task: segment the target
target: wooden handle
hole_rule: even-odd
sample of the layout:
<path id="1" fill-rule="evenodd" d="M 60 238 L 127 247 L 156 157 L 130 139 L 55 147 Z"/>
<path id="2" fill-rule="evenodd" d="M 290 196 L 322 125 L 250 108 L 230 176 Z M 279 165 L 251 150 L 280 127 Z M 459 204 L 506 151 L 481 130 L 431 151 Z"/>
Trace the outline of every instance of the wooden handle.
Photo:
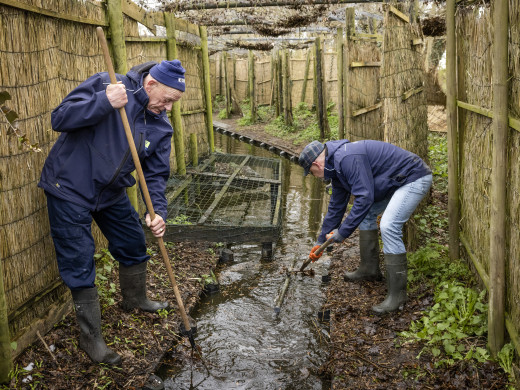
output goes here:
<path id="1" fill-rule="evenodd" d="M 324 251 L 332 242 L 333 244 L 333 239 L 332 237 L 329 239 L 318 248 L 314 253 L 317 255 L 318 255 Z M 302 265 L 299 270 L 300 272 L 304 270 L 312 261 L 312 258 L 309 257 Z"/>
<path id="2" fill-rule="evenodd" d="M 148 212 L 152 221 L 155 219 L 155 214 L 138 155 L 132 135 L 125 108 L 121 107 L 119 110 L 135 167 L 137 172 L 142 192 Z M 186 332 L 189 334 L 191 328 L 189 322 L 175 278 L 162 237 L 158 237 L 157 240 L 170 280 L 173 286 L 174 292 Z M 96 30 L 99 39 L 110 78 L 112 84 L 117 84 L 116 76 L 111 59 L 106 39 L 102 28 L 98 26 Z"/>

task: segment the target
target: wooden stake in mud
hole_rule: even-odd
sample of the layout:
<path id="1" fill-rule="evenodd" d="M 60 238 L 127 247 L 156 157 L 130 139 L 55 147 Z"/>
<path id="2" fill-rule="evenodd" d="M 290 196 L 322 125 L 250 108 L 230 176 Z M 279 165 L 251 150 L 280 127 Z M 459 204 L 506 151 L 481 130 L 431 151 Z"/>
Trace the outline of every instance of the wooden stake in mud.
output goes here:
<path id="1" fill-rule="evenodd" d="M 119 110 L 132 156 L 138 175 L 140 185 L 148 212 L 152 221 L 155 219 L 155 214 L 138 155 L 132 135 L 125 108 L 122 106 Z M 192 348 L 196 348 L 193 335 L 189 322 L 175 278 L 162 237 L 158 237 L 157 241 L 172 285 L 184 326 Z M 108 47 L 102 27 L 97 27 L 97 33 L 101 46 L 110 78 L 112 84 L 116 84 L 117 80 L 109 53 Z"/>

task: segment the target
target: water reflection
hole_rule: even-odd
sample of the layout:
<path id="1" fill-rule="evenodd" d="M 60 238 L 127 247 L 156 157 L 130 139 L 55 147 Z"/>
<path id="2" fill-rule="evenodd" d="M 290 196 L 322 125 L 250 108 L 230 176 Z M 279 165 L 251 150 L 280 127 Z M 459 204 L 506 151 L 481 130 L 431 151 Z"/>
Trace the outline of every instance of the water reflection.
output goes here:
<path id="1" fill-rule="evenodd" d="M 274 302 L 285 279 L 284 268 L 289 268 L 295 259 L 298 266 L 308 257 L 308 253 L 315 240 L 327 204 L 323 183 L 311 177 L 304 178 L 300 167 L 284 159 L 282 166 L 283 183 L 282 194 L 282 230 L 274 251 L 274 261 L 261 261 L 261 244 L 244 244 L 231 246 L 235 259 L 234 263 L 219 266 L 216 273 L 221 284 L 220 293 L 203 300 L 192 314 L 197 323 L 198 333 L 195 342 L 201 347 L 205 365 L 195 362 L 185 363 L 175 366 L 165 365 L 158 373 L 165 381 L 166 389 L 330 389 L 329 383 L 320 378 L 316 371 L 327 358 L 327 327 L 317 321 L 317 313 L 325 299 L 320 275 L 327 273 L 328 259 L 325 254 L 320 261 L 312 266 L 316 271 L 316 277 L 294 276 L 278 316 L 274 314 Z M 217 151 L 236 154 L 251 154 L 268 157 L 277 157 L 267 151 L 215 133 Z"/>

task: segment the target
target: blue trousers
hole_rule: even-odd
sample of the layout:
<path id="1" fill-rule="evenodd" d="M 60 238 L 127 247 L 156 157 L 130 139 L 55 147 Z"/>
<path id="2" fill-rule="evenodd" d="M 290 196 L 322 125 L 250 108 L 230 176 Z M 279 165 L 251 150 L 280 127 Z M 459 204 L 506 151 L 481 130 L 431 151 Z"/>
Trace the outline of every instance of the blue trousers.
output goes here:
<path id="1" fill-rule="evenodd" d="M 420 202 L 428 192 L 433 178 L 431 174 L 420 178 L 413 182 L 403 186 L 394 192 L 392 196 L 381 201 L 374 203 L 366 217 L 359 226 L 359 230 L 375 230 L 378 228 L 377 223 L 377 215 L 383 213 L 379 226 L 383 243 L 383 252 L 386 254 L 401 254 L 406 252 L 405 246 L 402 239 L 402 229 L 404 224 L 410 217 Z"/>
<path id="2" fill-rule="evenodd" d="M 92 220 L 94 219 L 109 243 L 108 248 L 113 257 L 119 262 L 126 266 L 138 264 L 148 260 L 144 232 L 138 215 L 126 196 L 115 204 L 103 210 L 93 211 L 73 203 L 54 197 L 46 192 L 51 235 L 53 239 L 60 276 L 68 287 L 73 290 L 95 287 L 95 265 L 94 261 L 95 245 L 91 229 Z"/>

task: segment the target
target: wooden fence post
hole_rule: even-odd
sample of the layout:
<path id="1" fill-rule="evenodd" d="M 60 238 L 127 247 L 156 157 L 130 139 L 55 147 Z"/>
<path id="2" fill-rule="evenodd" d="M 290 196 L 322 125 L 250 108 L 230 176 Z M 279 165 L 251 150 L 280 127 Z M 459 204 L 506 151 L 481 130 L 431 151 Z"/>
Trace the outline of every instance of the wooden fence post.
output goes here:
<path id="1" fill-rule="evenodd" d="M 343 80 L 344 69 L 343 58 L 343 28 L 339 27 L 337 30 L 337 79 L 338 113 L 338 138 L 343 140 L 345 136 L 344 119 L 344 110 L 343 106 L 344 96 L 343 90 L 344 85 Z"/>
<path id="2" fill-rule="evenodd" d="M 456 46 L 455 23 L 455 0 L 447 0 L 446 7 L 447 42 L 446 47 L 446 76 L 447 104 L 448 152 L 448 208 L 449 230 L 449 253 L 450 259 L 454 260 L 460 258 L 459 223 L 459 187 L 458 148 L 457 91 L 456 68 Z"/>
<path id="3" fill-rule="evenodd" d="M 197 138 L 197 134 L 195 133 L 191 133 L 190 136 L 190 160 L 193 167 L 196 167 L 198 164 L 198 151 Z"/>
<path id="4" fill-rule="evenodd" d="M 13 369 L 12 352 L 10 341 L 8 318 L 7 305 L 4 287 L 3 268 L 2 261 L 0 258 L 0 384 L 9 382 L 9 372 Z"/>
<path id="5" fill-rule="evenodd" d="M 251 120 L 254 124 L 256 122 L 257 112 L 256 102 L 255 95 L 256 90 L 255 85 L 256 82 L 255 77 L 255 58 L 252 50 L 249 50 L 248 56 L 249 62 L 248 60 L 249 66 L 248 65 L 249 73 L 249 92 L 250 110 Z"/>
<path id="6" fill-rule="evenodd" d="M 227 52 L 223 52 L 223 59 L 224 81 L 225 97 L 226 105 L 226 118 L 229 118 L 232 110 L 231 109 L 231 97 L 229 81 L 228 77 L 227 64 Z"/>
<path id="7" fill-rule="evenodd" d="M 320 133 L 320 139 L 323 140 L 328 139 L 330 134 L 330 130 L 328 126 L 327 110 L 325 105 L 323 80 L 322 59 L 322 53 L 320 39 L 319 37 L 316 37 L 315 42 L 315 85 L 317 101 L 317 118 L 319 123 Z"/>
<path id="8" fill-rule="evenodd" d="M 200 26 L 199 30 L 201 38 L 202 56 L 203 69 L 204 77 L 204 87 L 206 115 L 205 114 L 206 120 L 207 131 L 209 146 L 209 150 L 212 154 L 215 150 L 214 141 L 214 135 L 212 111 L 213 109 L 212 105 L 211 88 L 210 70 L 209 61 L 208 46 L 207 35 L 207 28 L 204 26 Z"/>
<path id="9" fill-rule="evenodd" d="M 508 121 L 508 60 L 509 4 L 508 0 L 496 0 L 494 11 L 494 41 L 493 64 L 493 126 L 491 186 L 491 193 L 490 204 L 491 208 L 490 221 L 490 251 L 489 255 L 490 263 L 489 277 L 491 282 L 489 288 L 488 335 L 488 342 L 491 353 L 495 358 L 504 344 L 505 326 L 505 296 L 506 228 L 506 209 L 507 169 L 508 165 L 507 148 L 509 128 Z"/>
<path id="10" fill-rule="evenodd" d="M 177 174 L 182 175 L 186 174 L 185 152 L 184 139 L 184 132 L 181 115 L 180 102 L 178 101 L 173 104 L 171 116 L 173 121 L 174 133 L 173 139 L 174 139 L 175 156 L 177 165 Z M 164 13 L 167 38 L 167 59 L 172 60 L 177 58 L 177 51 L 175 31 L 175 16 L 171 13 L 167 12 Z"/>
<path id="11" fill-rule="evenodd" d="M 310 65 L 310 61 L 312 50 L 308 48 L 307 54 L 305 68 L 303 82 L 301 94 L 300 102 L 305 102 L 306 96 L 307 85 L 308 81 Z"/>
<path id="12" fill-rule="evenodd" d="M 127 72 L 127 57 L 123 23 L 123 16 L 121 0 L 107 0 L 107 10 L 110 34 L 110 42 L 114 59 L 114 69 L 116 73 L 125 75 Z M 132 175 L 136 180 L 136 185 L 129 187 L 126 191 L 130 201 L 134 208 L 138 211 L 137 178 L 135 170 Z"/>
<path id="13" fill-rule="evenodd" d="M 278 50 L 277 55 L 277 61 L 278 65 L 277 68 L 278 72 L 277 73 L 278 89 L 277 87 L 279 110 L 279 115 L 282 115 L 282 112 L 284 112 L 284 103 L 285 97 L 284 99 L 283 80 L 283 67 L 282 58 L 283 52 L 282 50 Z"/>
<path id="14" fill-rule="evenodd" d="M 223 96 L 223 54 L 221 51 L 219 54 L 219 95 L 222 96 Z"/>
<path id="15" fill-rule="evenodd" d="M 351 131 L 352 127 L 352 110 L 350 98 L 351 92 L 351 74 L 352 70 L 350 67 L 351 60 L 350 49 L 352 36 L 355 35 L 355 17 L 354 8 L 346 8 L 346 36 L 345 71 L 345 88 L 344 107 L 345 115 L 344 119 L 345 123 L 345 137 L 353 142 Z"/>
<path id="16" fill-rule="evenodd" d="M 293 126 L 293 120 L 291 102 L 291 95 L 290 80 L 288 58 L 288 52 L 285 48 L 282 52 L 282 71 L 283 93 L 283 103 L 284 121 L 285 125 L 289 126 Z"/>

